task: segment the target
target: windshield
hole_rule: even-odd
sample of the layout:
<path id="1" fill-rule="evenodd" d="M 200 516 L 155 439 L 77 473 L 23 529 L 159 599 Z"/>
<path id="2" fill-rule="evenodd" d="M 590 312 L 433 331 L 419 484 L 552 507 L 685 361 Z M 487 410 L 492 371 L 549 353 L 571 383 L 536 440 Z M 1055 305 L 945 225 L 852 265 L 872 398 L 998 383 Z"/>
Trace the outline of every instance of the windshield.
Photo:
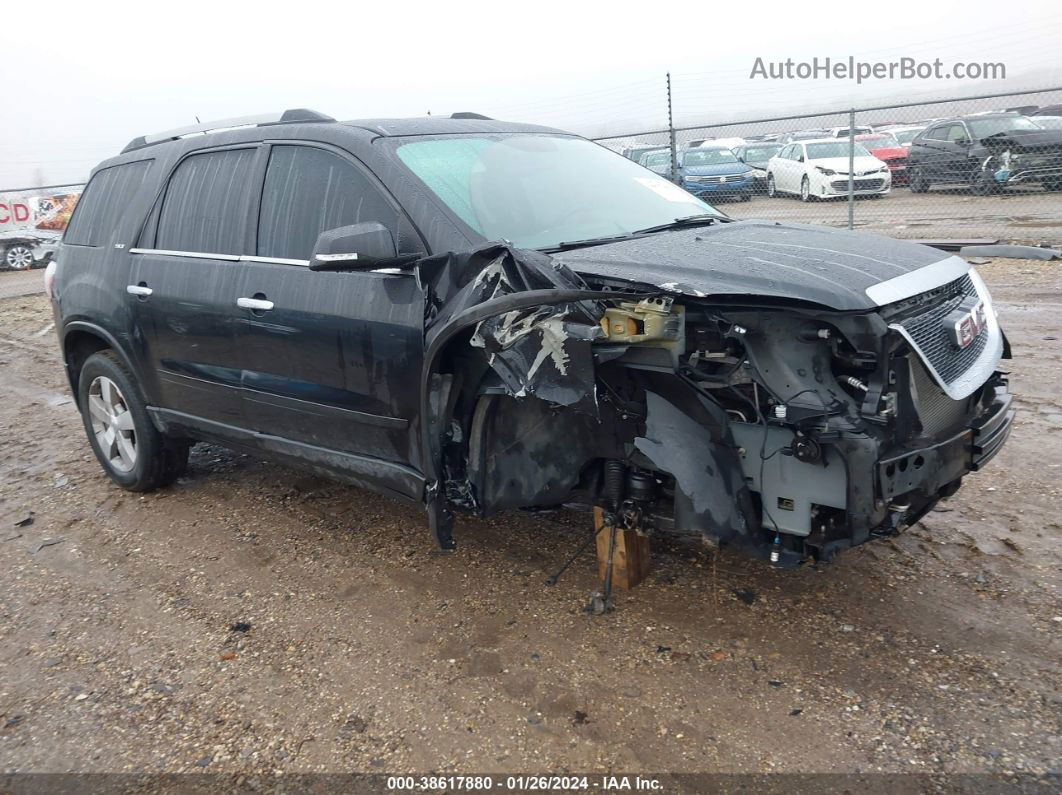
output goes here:
<path id="1" fill-rule="evenodd" d="M 894 134 L 900 145 L 909 143 L 922 132 L 922 128 L 903 131 Z"/>
<path id="2" fill-rule="evenodd" d="M 848 157 L 849 153 L 849 144 L 846 140 L 837 142 L 821 143 L 812 143 L 806 145 L 809 160 Z M 854 142 L 854 156 L 870 156 L 867 150 L 860 142 Z"/>
<path id="3" fill-rule="evenodd" d="M 1050 116 L 1040 116 L 1035 119 L 1037 125 L 1044 129 L 1052 129 L 1057 130 L 1062 129 L 1062 117 Z"/>
<path id="4" fill-rule="evenodd" d="M 780 150 L 782 146 L 768 146 L 766 147 L 749 147 L 744 150 L 744 160 L 747 162 L 764 162 L 775 156 Z"/>
<path id="5" fill-rule="evenodd" d="M 1014 116 L 1012 117 L 1004 117 L 977 119 L 968 119 L 967 123 L 975 137 L 979 140 L 1001 132 L 1016 130 L 1036 130 L 1041 129 L 1031 120 L 1023 116 Z"/>
<path id="6" fill-rule="evenodd" d="M 522 248 L 548 248 L 567 242 L 627 234 L 693 215 L 707 213 L 722 214 L 669 181 L 586 139 L 543 135 L 496 135 L 437 137 L 396 143 L 398 159 L 463 222 L 486 240 L 506 240 Z"/>
<path id="7" fill-rule="evenodd" d="M 738 160 L 731 150 L 721 148 L 715 149 L 708 148 L 704 149 L 696 149 L 685 152 L 683 156 L 683 165 L 688 166 L 700 166 L 736 163 Z"/>

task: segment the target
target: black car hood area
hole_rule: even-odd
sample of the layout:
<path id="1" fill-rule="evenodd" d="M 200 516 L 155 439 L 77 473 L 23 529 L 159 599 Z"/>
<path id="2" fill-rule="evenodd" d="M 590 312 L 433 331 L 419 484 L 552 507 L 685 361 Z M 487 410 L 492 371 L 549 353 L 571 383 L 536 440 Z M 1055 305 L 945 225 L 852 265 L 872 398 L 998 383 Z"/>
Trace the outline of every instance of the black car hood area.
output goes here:
<path id="1" fill-rule="evenodd" d="M 982 139 L 981 144 L 990 151 L 997 152 L 1008 150 L 1012 152 L 1051 152 L 1062 153 L 1062 130 L 1013 130 L 995 134 Z"/>
<path id="2" fill-rule="evenodd" d="M 950 255 L 929 247 L 875 235 L 808 225 L 758 221 L 743 221 L 649 235 L 629 240 L 557 253 L 553 258 L 592 281 L 596 277 L 647 284 L 669 291 L 698 297 L 739 296 L 797 300 L 843 311 L 874 309 L 877 305 L 868 295 L 866 289 L 945 259 Z"/>

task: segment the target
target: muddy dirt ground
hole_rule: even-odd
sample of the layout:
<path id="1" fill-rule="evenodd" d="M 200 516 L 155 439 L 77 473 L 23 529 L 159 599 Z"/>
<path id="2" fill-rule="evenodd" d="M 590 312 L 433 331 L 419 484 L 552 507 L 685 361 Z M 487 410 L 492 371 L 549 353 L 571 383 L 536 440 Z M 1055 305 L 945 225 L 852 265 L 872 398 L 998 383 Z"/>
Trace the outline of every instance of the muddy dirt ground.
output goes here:
<path id="1" fill-rule="evenodd" d="M 142 496 L 122 492 L 101 475 L 67 391 L 45 297 L 0 301 L 0 771 L 198 771 L 271 776 L 279 771 L 460 772 L 626 771 L 1040 773 L 1062 769 L 1062 632 L 1060 480 L 1062 476 L 1062 265 L 1002 260 L 983 266 L 1014 348 L 1012 385 L 1021 409 L 1009 444 L 987 470 L 969 477 L 959 494 L 901 537 L 851 550 L 827 567 L 780 572 L 726 550 L 716 559 L 701 547 L 654 541 L 654 572 L 644 586 L 618 596 L 618 611 L 596 619 L 581 612 L 595 581 L 592 550 L 552 589 L 542 583 L 589 530 L 583 515 L 515 513 L 490 521 L 460 520 L 456 555 L 433 553 L 422 513 L 370 494 L 212 447 L 196 447 L 188 475 L 172 488 Z"/>

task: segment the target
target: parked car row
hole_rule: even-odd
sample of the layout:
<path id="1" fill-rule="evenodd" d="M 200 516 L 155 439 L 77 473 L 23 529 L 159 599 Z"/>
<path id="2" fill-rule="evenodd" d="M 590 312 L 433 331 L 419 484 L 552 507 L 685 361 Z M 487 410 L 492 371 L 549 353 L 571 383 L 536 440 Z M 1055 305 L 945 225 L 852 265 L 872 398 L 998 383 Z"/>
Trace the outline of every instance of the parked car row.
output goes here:
<path id="1" fill-rule="evenodd" d="M 1062 190 L 1062 105 L 1028 115 L 1008 110 L 929 120 L 924 123 L 806 129 L 747 138 L 696 139 L 688 142 L 675 154 L 678 173 L 674 175 L 670 147 L 635 145 L 623 150 L 624 155 L 697 195 L 747 200 L 755 194 L 799 196 L 805 201 L 848 195 L 850 154 L 853 160 L 852 182 L 856 196 L 883 196 L 894 186 L 907 185 L 914 192 L 924 192 L 935 186 L 961 186 L 981 196 L 1013 186 L 1038 185 L 1049 191 Z M 849 138 L 855 138 L 850 152 Z"/>

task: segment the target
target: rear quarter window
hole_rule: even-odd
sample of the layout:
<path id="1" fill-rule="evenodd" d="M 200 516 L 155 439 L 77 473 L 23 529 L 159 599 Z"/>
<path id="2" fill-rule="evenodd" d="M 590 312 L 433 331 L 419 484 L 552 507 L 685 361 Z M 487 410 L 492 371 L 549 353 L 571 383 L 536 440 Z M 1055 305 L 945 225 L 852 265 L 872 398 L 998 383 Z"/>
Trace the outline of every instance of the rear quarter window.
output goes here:
<path id="1" fill-rule="evenodd" d="M 101 246 L 111 242 L 123 217 L 132 209 L 132 199 L 142 184 L 154 160 L 143 160 L 110 167 L 96 172 L 87 185 L 76 207 L 63 239 L 64 244 L 87 246 Z"/>

